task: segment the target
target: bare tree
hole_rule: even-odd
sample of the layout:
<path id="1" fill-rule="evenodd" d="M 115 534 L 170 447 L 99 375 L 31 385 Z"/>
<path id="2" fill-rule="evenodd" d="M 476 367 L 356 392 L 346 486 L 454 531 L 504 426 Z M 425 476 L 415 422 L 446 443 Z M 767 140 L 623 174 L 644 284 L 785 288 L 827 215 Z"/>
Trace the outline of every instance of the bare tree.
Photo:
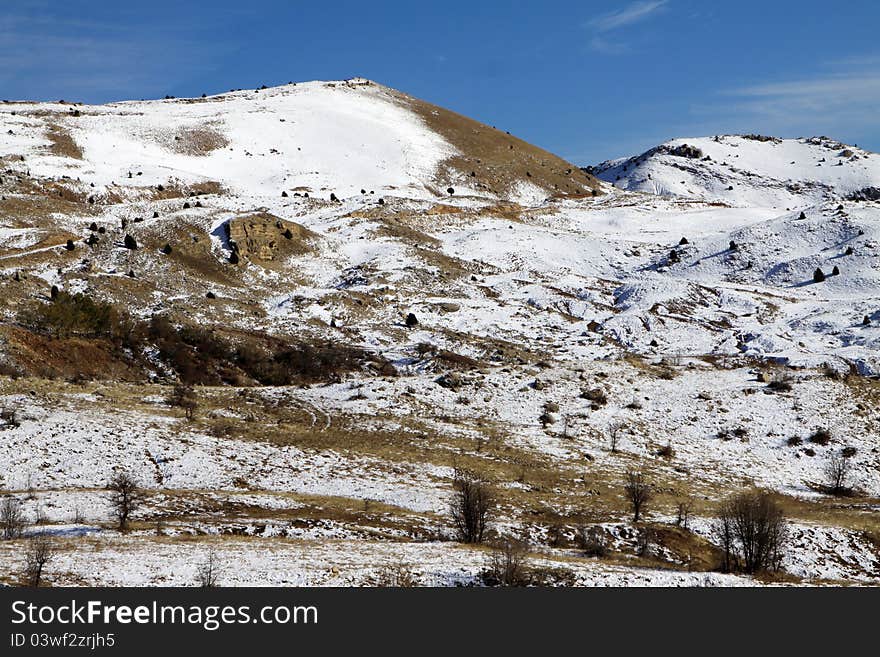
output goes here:
<path id="1" fill-rule="evenodd" d="M 634 522 L 639 522 L 642 512 L 653 496 L 650 485 L 644 481 L 643 474 L 630 471 L 627 474 L 627 482 L 624 488 L 626 496 L 632 509 L 634 518 Z"/>
<path id="2" fill-rule="evenodd" d="M 115 473 L 107 486 L 111 492 L 110 501 L 114 517 L 118 520 L 118 527 L 121 532 L 127 530 L 130 517 L 140 506 L 143 500 L 143 494 L 133 476 L 126 471 Z"/>
<path id="3" fill-rule="evenodd" d="M 198 567 L 197 580 L 201 588 L 214 588 L 218 586 L 219 567 L 215 551 L 211 550 L 206 561 Z"/>
<path id="4" fill-rule="evenodd" d="M 723 512 L 720 515 L 715 527 L 715 535 L 723 553 L 721 568 L 722 572 L 731 572 L 736 569 L 737 563 L 737 559 L 734 535 L 734 527 L 733 516 Z"/>
<path id="5" fill-rule="evenodd" d="M 456 490 L 451 505 L 451 514 L 460 541 L 466 543 L 479 543 L 483 541 L 486 529 L 494 507 L 494 496 L 489 486 L 481 477 L 470 471 L 458 469 L 455 471 L 454 486 Z"/>
<path id="6" fill-rule="evenodd" d="M 627 425 L 623 422 L 616 422 L 609 426 L 608 431 L 610 442 L 610 449 L 612 453 L 616 453 L 621 436 L 627 430 Z"/>
<path id="7" fill-rule="evenodd" d="M 3 540 L 10 540 L 19 538 L 22 536 L 27 524 L 25 517 L 22 510 L 20 501 L 16 498 L 11 496 L 6 496 L 0 506 L 0 528 Z"/>
<path id="8" fill-rule="evenodd" d="M 724 551 L 724 561 L 722 565 L 726 571 L 741 570 L 747 573 L 754 573 L 767 570 L 776 570 L 780 568 L 788 533 L 787 522 L 781 509 L 767 492 L 747 492 L 736 495 L 724 502 L 721 507 L 715 533 Z"/>
<path id="9" fill-rule="evenodd" d="M 190 420 L 193 418 L 195 411 L 198 407 L 198 400 L 195 391 L 192 386 L 180 384 L 175 386 L 167 401 L 169 405 L 179 407 L 184 410 L 186 419 Z"/>
<path id="10" fill-rule="evenodd" d="M 826 488 L 829 493 L 835 495 L 849 495 L 853 490 L 847 485 L 851 470 L 851 463 L 849 458 L 841 454 L 835 454 L 830 458 L 825 467 L 825 474 L 828 482 Z"/>
<path id="11" fill-rule="evenodd" d="M 24 573 L 26 585 L 35 588 L 40 586 L 46 564 L 53 558 L 55 551 L 55 546 L 51 539 L 44 533 L 40 533 L 34 535 L 28 539 L 25 554 L 25 571 Z"/>
<path id="12" fill-rule="evenodd" d="M 484 573 L 484 580 L 486 584 L 498 586 L 524 586 L 530 583 L 528 551 L 528 545 L 523 541 L 511 538 L 504 538 L 495 548 L 490 555 L 488 568 Z"/>
<path id="13" fill-rule="evenodd" d="M 688 499 L 678 501 L 677 511 L 676 525 L 685 529 L 688 530 L 689 519 L 692 507 L 692 500 Z"/>

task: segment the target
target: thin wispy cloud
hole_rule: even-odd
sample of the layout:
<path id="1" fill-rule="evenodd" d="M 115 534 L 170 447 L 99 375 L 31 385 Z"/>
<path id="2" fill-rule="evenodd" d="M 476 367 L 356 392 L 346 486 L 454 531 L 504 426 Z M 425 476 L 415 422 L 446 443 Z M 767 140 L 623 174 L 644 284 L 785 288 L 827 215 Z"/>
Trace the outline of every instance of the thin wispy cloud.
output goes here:
<path id="1" fill-rule="evenodd" d="M 865 134 L 876 125 L 877 109 L 880 105 L 880 72 L 874 64 L 877 60 L 875 54 L 828 63 L 824 72 L 809 76 L 764 82 L 721 90 L 717 93 L 722 100 L 695 105 L 693 109 L 695 114 L 714 118 L 742 130 L 760 130 L 789 136 L 825 133 L 844 140 L 850 135 Z"/>
<path id="2" fill-rule="evenodd" d="M 647 0 L 633 3 L 618 11 L 606 14 L 589 21 L 588 25 L 600 32 L 606 32 L 618 29 L 647 19 L 667 5 L 667 0 Z"/>
<path id="3" fill-rule="evenodd" d="M 647 20 L 654 16 L 664 9 L 669 2 L 666 0 L 643 0 L 628 5 L 620 10 L 599 16 L 585 23 L 585 27 L 589 29 L 592 33 L 589 43 L 590 50 L 607 55 L 619 55 L 630 51 L 629 42 L 620 34 L 624 29 Z"/>

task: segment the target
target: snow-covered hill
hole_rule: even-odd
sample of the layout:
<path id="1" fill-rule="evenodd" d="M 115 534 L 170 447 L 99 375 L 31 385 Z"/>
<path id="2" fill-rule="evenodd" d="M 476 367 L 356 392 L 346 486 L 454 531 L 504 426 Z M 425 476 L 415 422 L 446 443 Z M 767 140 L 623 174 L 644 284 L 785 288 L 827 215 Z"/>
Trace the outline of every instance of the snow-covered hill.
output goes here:
<path id="1" fill-rule="evenodd" d="M 755 579 L 707 572 L 717 566 L 711 526 L 721 499 L 755 485 L 772 489 L 790 514 L 793 549 L 784 558 L 792 582 L 878 582 L 880 530 L 873 521 L 880 495 L 880 318 L 880 205 L 869 188 L 878 186 L 878 156 L 825 139 L 788 141 L 742 137 L 675 140 L 637 158 L 606 163 L 596 170 L 609 184 L 514 136 L 359 78 L 230 92 L 216 97 L 93 105 L 0 103 L 0 484 L 57 535 L 64 548 L 48 576 L 53 583 L 188 584 L 210 552 L 230 564 L 221 584 L 365 584 L 387 581 L 387 566 L 405 559 L 419 584 L 479 583 L 486 552 L 455 544 L 448 512 L 457 467 L 486 474 L 500 499 L 491 535 L 525 537 L 551 582 L 754 585 Z M 108 521 L 105 481 L 122 468 L 135 474 L 149 493 L 132 532 L 120 534 Z M 628 470 L 642 471 L 657 493 L 641 523 L 633 524 L 621 489 Z M 843 506 L 824 486 L 828 463 L 845 453 L 854 496 Z M 612 556 L 587 559 L 577 538 L 584 530 L 605 535 Z M 0 583 L 11 582 L 21 550 L 15 541 L 2 541 Z M 196 407 L 185 414 L 175 384 L 193 382 Z M 691 505 L 691 526 L 675 522 L 683 504 Z M 74 293 L 85 294 L 76 311 L 65 311 Z"/>
<path id="2" fill-rule="evenodd" d="M 811 205 L 825 201 L 855 197 L 865 190 L 880 190 L 880 155 L 824 137 L 800 139 L 781 139 L 757 135 L 724 136 L 674 139 L 634 157 L 611 160 L 588 169 L 601 179 L 625 190 L 722 202 L 737 206 L 768 207 L 781 209 Z"/>
<path id="3" fill-rule="evenodd" d="M 282 194 L 307 194 L 319 198 L 388 195 L 409 198 L 432 198 L 451 194 L 539 201 L 558 192 L 590 192 L 597 184 L 576 167 L 500 131 L 367 80 L 357 79 L 339 82 L 311 82 L 190 99 L 124 102 L 101 106 L 13 103 L 0 106 L 3 128 L 0 134 L 0 157 L 25 154 L 28 169 L 46 176 L 67 176 L 90 186 L 92 196 L 112 195 L 121 184 L 134 190 L 172 184 L 216 183 L 231 192 L 244 195 L 276 197 Z"/>

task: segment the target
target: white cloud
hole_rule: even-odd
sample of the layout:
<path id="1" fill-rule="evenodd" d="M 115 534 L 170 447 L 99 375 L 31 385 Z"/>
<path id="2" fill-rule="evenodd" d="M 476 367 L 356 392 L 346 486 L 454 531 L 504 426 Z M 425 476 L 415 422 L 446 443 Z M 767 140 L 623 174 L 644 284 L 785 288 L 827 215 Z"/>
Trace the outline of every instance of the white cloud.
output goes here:
<path id="1" fill-rule="evenodd" d="M 633 3 L 618 11 L 606 14 L 592 20 L 587 24 L 601 32 L 605 32 L 621 28 L 646 19 L 661 9 L 667 4 L 667 0 L 646 0 Z"/>

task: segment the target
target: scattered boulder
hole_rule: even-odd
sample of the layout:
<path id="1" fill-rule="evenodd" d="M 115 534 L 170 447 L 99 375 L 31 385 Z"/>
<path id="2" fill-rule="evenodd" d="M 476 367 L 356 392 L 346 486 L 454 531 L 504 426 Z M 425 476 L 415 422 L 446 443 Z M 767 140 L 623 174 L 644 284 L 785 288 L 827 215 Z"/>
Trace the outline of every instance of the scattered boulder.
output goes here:
<path id="1" fill-rule="evenodd" d="M 678 157 L 693 159 L 702 159 L 704 156 L 703 152 L 698 148 L 686 144 L 682 144 L 668 150 L 669 154 Z"/>
<path id="2" fill-rule="evenodd" d="M 451 371 L 440 376 L 435 382 L 442 387 L 448 389 L 455 391 L 459 389 L 463 385 L 463 381 L 461 377 L 457 372 Z"/>

